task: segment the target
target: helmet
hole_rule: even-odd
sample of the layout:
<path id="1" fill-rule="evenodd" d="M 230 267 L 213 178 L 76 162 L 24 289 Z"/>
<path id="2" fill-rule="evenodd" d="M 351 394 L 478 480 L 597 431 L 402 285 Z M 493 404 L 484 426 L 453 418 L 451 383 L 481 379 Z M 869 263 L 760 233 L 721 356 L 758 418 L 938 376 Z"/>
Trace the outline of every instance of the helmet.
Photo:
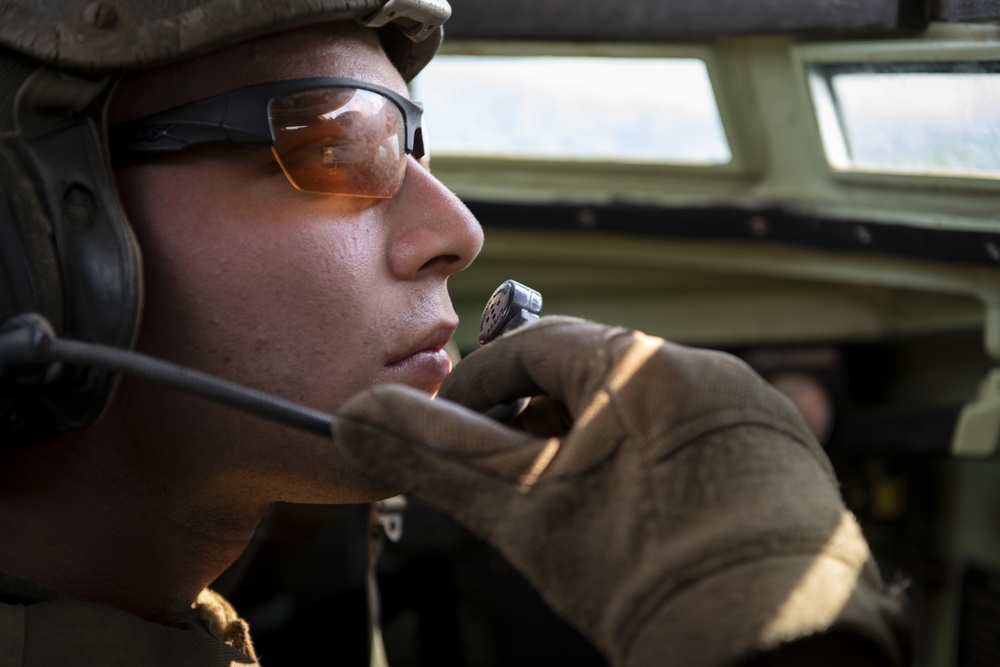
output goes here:
<path id="1" fill-rule="evenodd" d="M 442 36 L 441 24 L 451 15 L 447 0 L 58 0 L 9 0 L 0 7 L 0 331 L 24 313 L 40 313 L 52 326 L 56 335 L 123 348 L 133 347 L 143 307 L 141 255 L 118 197 L 108 152 L 105 109 L 117 79 L 124 73 L 171 63 L 270 32 L 348 19 L 379 30 L 386 53 L 406 80 L 411 80 L 436 52 Z M 113 374 L 95 369 L 67 367 L 57 374 L 15 378 L 0 367 L 0 442 L 35 438 L 61 430 L 86 428 L 100 417 L 110 400 L 118 379 Z"/>

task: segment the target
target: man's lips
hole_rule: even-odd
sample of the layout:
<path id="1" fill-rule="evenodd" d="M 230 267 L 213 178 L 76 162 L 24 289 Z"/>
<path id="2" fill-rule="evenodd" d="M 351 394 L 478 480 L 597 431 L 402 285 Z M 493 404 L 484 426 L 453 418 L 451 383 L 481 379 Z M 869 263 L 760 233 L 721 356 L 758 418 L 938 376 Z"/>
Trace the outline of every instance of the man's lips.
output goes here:
<path id="1" fill-rule="evenodd" d="M 451 360 L 444 348 L 454 332 L 455 327 L 451 325 L 442 325 L 429 332 L 405 351 L 391 356 L 391 361 L 385 364 L 389 381 L 401 383 L 430 392 L 434 392 L 451 370 Z"/>
<path id="2" fill-rule="evenodd" d="M 456 328 L 453 324 L 440 324 L 427 332 L 403 352 L 390 355 L 386 366 L 393 366 L 404 363 L 411 358 L 428 353 L 440 353 L 453 335 Z"/>

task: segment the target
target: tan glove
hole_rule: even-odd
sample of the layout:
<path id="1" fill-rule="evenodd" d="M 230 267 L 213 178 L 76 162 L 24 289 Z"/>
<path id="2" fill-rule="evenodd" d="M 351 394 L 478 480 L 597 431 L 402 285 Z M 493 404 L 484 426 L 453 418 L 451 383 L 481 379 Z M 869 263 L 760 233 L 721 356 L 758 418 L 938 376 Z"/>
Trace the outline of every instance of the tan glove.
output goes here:
<path id="1" fill-rule="evenodd" d="M 757 657 L 776 665 L 784 655 L 800 660 L 803 646 L 816 665 L 834 649 L 868 664 L 902 665 L 905 649 L 893 630 L 900 624 L 900 608 L 886 593 L 854 517 L 842 505 L 832 467 L 792 405 L 737 359 L 720 353 L 684 348 L 638 333 L 568 318 L 548 317 L 482 348 L 458 364 L 434 401 L 405 387 L 379 386 L 354 397 L 336 414 L 334 440 L 390 483 L 413 489 L 498 548 L 539 590 L 548 603 L 601 649 L 614 665 L 722 666 Z M 544 396 L 540 414 L 525 418 L 550 430 L 563 413 L 570 423 L 559 437 L 541 437 L 482 418 L 477 412 L 519 396 Z M 823 646 L 822 655 L 809 654 L 818 637 Z"/>

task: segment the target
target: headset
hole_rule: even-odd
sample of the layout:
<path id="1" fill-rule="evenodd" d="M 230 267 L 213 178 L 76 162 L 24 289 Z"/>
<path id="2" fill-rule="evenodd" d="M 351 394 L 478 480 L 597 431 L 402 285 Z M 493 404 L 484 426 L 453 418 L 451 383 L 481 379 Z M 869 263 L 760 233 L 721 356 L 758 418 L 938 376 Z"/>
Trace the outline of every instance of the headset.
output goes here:
<path id="1" fill-rule="evenodd" d="M 120 0 L 84 3 L 73 0 L 7 0 L 0 25 L 0 444 L 24 442 L 88 427 L 101 417 L 111 400 L 121 373 L 144 377 L 316 431 L 329 432 L 329 416 L 132 352 L 142 316 L 144 294 L 140 250 L 118 196 L 109 151 L 105 111 L 119 78 L 126 72 L 152 68 L 286 28 L 339 21 L 354 21 L 377 30 L 386 53 L 407 82 L 412 79 L 437 51 L 451 8 L 446 0 L 283 0 L 280 4 L 258 0 Z"/>

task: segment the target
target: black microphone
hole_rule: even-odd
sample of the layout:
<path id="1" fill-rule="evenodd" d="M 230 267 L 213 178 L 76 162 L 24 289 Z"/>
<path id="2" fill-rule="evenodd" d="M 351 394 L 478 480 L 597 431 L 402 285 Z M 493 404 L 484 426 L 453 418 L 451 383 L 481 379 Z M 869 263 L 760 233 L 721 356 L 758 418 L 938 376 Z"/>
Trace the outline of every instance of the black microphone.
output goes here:
<path id="1" fill-rule="evenodd" d="M 56 337 L 51 326 L 42 316 L 31 313 L 10 318 L 0 325 L 0 377 L 25 386 L 40 386 L 52 381 L 59 373 L 63 364 L 89 366 L 145 379 L 304 430 L 330 437 L 333 416 L 296 403 L 197 371 L 139 353 L 110 346 Z"/>
<path id="2" fill-rule="evenodd" d="M 0 326 L 0 378 L 25 387 L 38 387 L 51 383 L 59 376 L 64 365 L 87 366 L 148 380 L 297 428 L 324 436 L 331 435 L 332 415 L 250 388 L 140 353 L 105 345 L 57 337 L 48 321 L 39 314 L 25 313 L 6 319 Z M 499 287 L 490 298 L 480 323 L 479 339 L 482 344 L 537 318 L 541 307 L 541 294 L 509 279 Z M 486 413 L 497 419 L 505 420 L 517 415 L 528 400 L 524 399 L 505 406 L 497 406 Z"/>
<path id="3" fill-rule="evenodd" d="M 513 280 L 507 280 L 498 287 L 488 301 L 480 320 L 478 338 L 480 345 L 485 345 L 506 333 L 539 319 L 543 301 L 541 293 Z M 507 422 L 521 413 L 528 406 L 529 398 L 522 398 L 511 402 L 494 406 L 483 412 L 486 416 L 501 422 Z"/>

